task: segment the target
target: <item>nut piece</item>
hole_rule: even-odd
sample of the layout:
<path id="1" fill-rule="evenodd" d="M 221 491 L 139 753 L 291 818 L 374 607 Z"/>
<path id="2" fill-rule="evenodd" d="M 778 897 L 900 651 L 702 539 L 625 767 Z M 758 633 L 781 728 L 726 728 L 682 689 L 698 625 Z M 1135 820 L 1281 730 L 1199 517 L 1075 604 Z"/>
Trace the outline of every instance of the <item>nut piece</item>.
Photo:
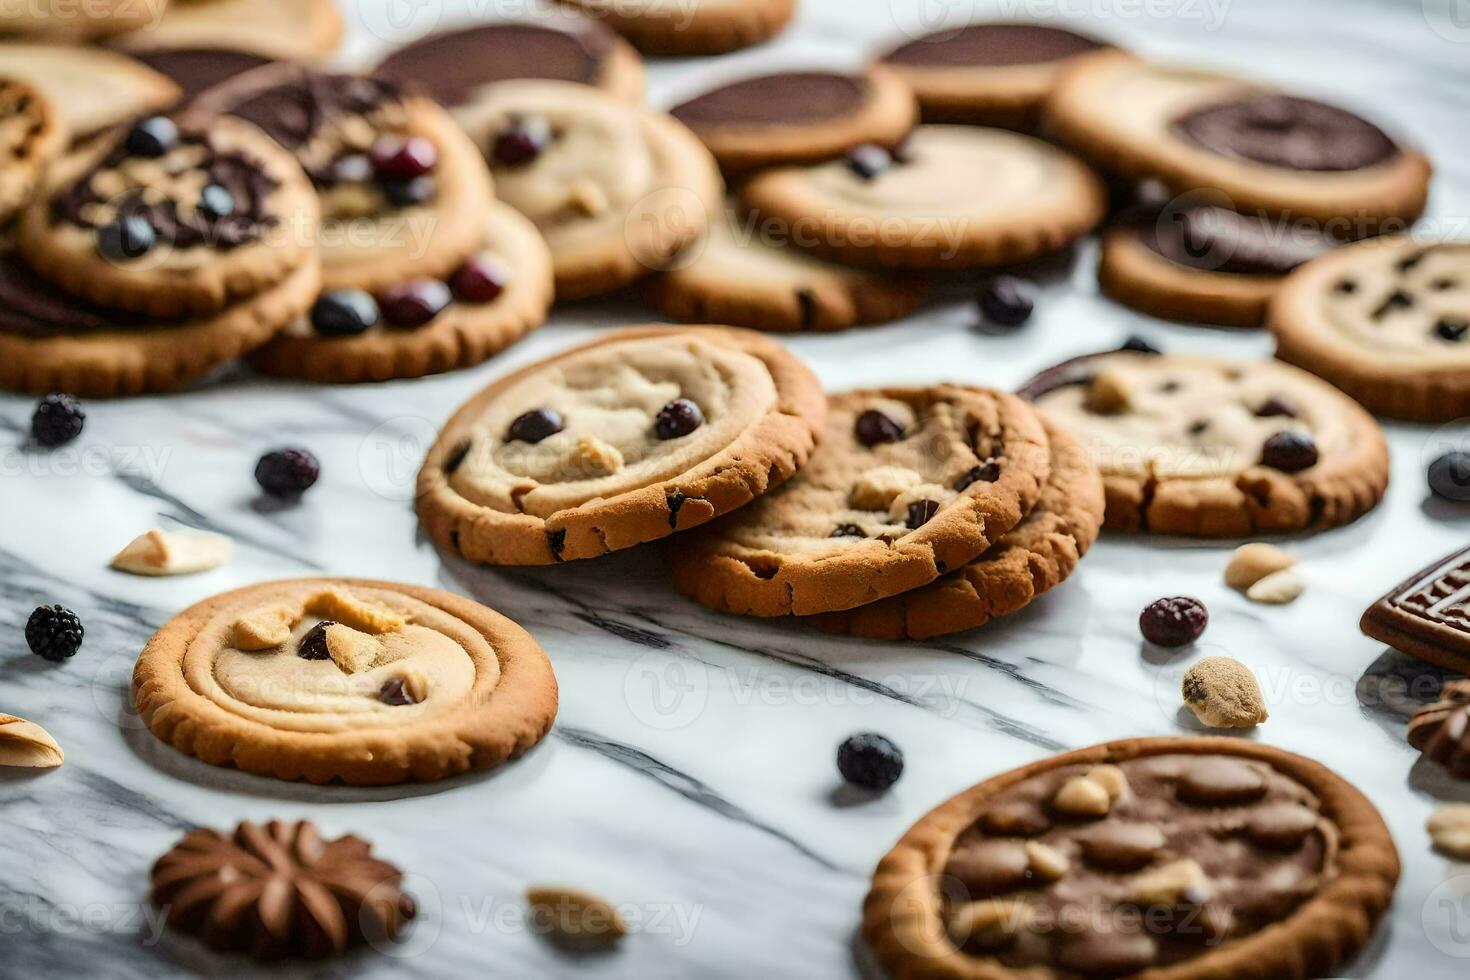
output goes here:
<path id="1" fill-rule="evenodd" d="M 623 455 L 616 447 L 594 436 L 584 435 L 578 439 L 575 448 L 575 458 L 581 467 L 581 472 L 601 476 L 610 475 L 619 471 L 624 465 Z"/>
<path id="2" fill-rule="evenodd" d="M 1100 414 L 1118 414 L 1130 409 L 1131 399 L 1129 386 L 1125 379 L 1117 373 L 1104 371 L 1092 380 L 1085 397 L 1085 406 L 1089 411 Z"/>
<path id="3" fill-rule="evenodd" d="M 233 545 L 229 538 L 210 533 L 193 531 L 168 532 L 160 530 L 151 530 L 134 539 L 111 560 L 111 568 L 137 575 L 158 576 L 184 575 L 210 570 L 224 564 L 231 555 Z"/>
<path id="4" fill-rule="evenodd" d="M 627 926 L 617 910 L 603 898 L 587 891 L 559 886 L 533 886 L 528 888 L 526 895 L 534 924 L 549 934 L 553 940 L 583 946 L 594 946 L 614 943 L 627 933 Z"/>
<path id="5" fill-rule="evenodd" d="M 12 715 L 0 713 L 0 766 L 35 768 L 52 768 L 60 766 L 64 760 L 64 752 L 51 735 L 38 725 Z"/>
<path id="6" fill-rule="evenodd" d="M 365 601 L 345 589 L 335 588 L 316 593 L 307 602 L 306 611 L 323 619 L 330 620 L 361 631 L 375 634 L 395 631 L 407 624 L 407 619 L 389 608 Z"/>
<path id="7" fill-rule="evenodd" d="M 848 504 L 855 509 L 870 511 L 886 511 L 897 497 L 906 490 L 923 482 L 922 476 L 913 470 L 898 466 L 878 466 L 866 470 L 857 477 L 849 493 Z"/>
<path id="8" fill-rule="evenodd" d="M 1201 904 L 1209 898 L 1211 890 L 1211 882 L 1201 865 L 1193 859 L 1180 859 L 1146 871 L 1133 880 L 1129 896 L 1142 907 L 1162 906 L 1169 907 L 1185 904 Z"/>
<path id="9" fill-rule="evenodd" d="M 325 629 L 326 645 L 331 658 L 344 673 L 351 674 L 370 669 L 375 666 L 385 651 L 383 644 L 373 636 L 340 624 L 332 624 Z"/>
<path id="10" fill-rule="evenodd" d="M 1034 921 L 1034 912 L 1027 904 L 1015 900 L 1001 899 L 988 899 L 969 903 L 959 907 L 951 913 L 948 922 L 948 932 L 951 939 L 957 946 L 974 946 L 986 948 L 1002 947 L 1011 941 Z"/>
<path id="11" fill-rule="evenodd" d="M 1111 805 L 1111 798 L 1106 787 L 1101 783 L 1086 777 L 1074 777 L 1066 782 L 1053 798 L 1053 807 L 1058 811 L 1069 816 L 1090 817 L 1101 817 L 1109 812 Z"/>
<path id="12" fill-rule="evenodd" d="M 610 203 L 607 195 L 597 183 L 587 179 L 582 179 L 574 182 L 571 186 L 567 200 L 569 207 L 587 217 L 596 218 L 608 212 Z"/>
<path id="13" fill-rule="evenodd" d="M 1436 849 L 1458 860 L 1470 861 L 1470 803 L 1451 803 L 1439 806 L 1428 819 L 1427 826 L 1433 844 Z"/>
<path id="14" fill-rule="evenodd" d="M 1106 789 L 1111 800 L 1116 801 L 1124 792 L 1128 786 L 1127 778 L 1122 769 L 1115 765 L 1106 764 L 1093 767 L 1087 774 L 1085 778 L 1098 783 Z"/>
<path id="15" fill-rule="evenodd" d="M 235 623 L 232 632 L 232 644 L 237 649 L 249 652 L 255 652 L 273 649 L 287 642 L 290 638 L 292 628 L 301 618 L 301 611 L 281 606 L 276 606 L 252 612 Z"/>
<path id="16" fill-rule="evenodd" d="M 1254 602 L 1265 604 L 1286 604 L 1292 602 L 1301 596 L 1305 589 L 1305 583 L 1296 569 L 1287 569 L 1269 574 L 1248 588 L 1246 594 L 1247 598 Z"/>
<path id="17" fill-rule="evenodd" d="M 1035 875 L 1046 881 L 1055 881 L 1065 876 L 1069 868 L 1068 858 L 1054 847 L 1035 841 L 1029 841 L 1024 845 L 1029 861 L 1029 870 Z"/>
<path id="18" fill-rule="evenodd" d="M 1240 728 L 1251 727 L 1266 721 L 1268 714 L 1259 685 L 1249 668 L 1228 656 L 1206 657 L 1188 669 L 1182 680 L 1182 695 L 1185 702 L 1198 719 L 1207 726 L 1217 728 Z"/>
<path id="19" fill-rule="evenodd" d="M 1239 590 L 1246 590 L 1271 574 L 1282 571 L 1296 564 L 1296 559 L 1279 548 L 1265 543 L 1251 543 L 1242 546 L 1235 551 L 1225 570 L 1226 585 Z"/>

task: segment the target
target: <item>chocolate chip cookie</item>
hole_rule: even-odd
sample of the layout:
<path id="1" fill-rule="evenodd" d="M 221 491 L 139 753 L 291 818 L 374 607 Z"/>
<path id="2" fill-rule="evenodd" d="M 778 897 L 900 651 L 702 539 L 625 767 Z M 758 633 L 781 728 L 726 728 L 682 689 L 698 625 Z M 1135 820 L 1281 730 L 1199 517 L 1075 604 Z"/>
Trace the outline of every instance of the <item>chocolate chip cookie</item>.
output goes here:
<path id="1" fill-rule="evenodd" d="M 441 546 L 470 560 L 501 565 L 532 565 L 594 557 L 700 525 L 773 489 L 808 460 L 827 409 L 816 377 L 787 350 L 761 335 L 735 329 L 650 327 L 617 331 L 500 379 L 466 403 L 445 426 L 419 474 L 417 510 L 424 527 Z"/>
<path id="2" fill-rule="evenodd" d="M 40 91 L 27 83 L 0 77 L 0 226 L 5 225 L 32 195 L 44 170 L 64 149 L 67 136 L 57 111 Z"/>
<path id="3" fill-rule="evenodd" d="M 101 49 L 55 44 L 25 44 L 5 42 L 0 74 L 35 87 L 52 105 L 70 138 L 79 142 L 113 126 L 172 107 L 180 96 L 180 89 L 168 77 L 127 56 Z"/>
<path id="4" fill-rule="evenodd" d="M 371 785 L 444 778 L 474 768 L 493 767 L 530 749 L 549 731 L 557 709 L 557 689 L 550 663 L 530 635 L 510 620 L 468 599 L 434 589 L 357 579 L 304 579 L 251 586 L 207 599 L 167 622 L 149 642 L 135 666 L 131 696 L 141 718 L 157 738 L 205 762 L 283 779 Z"/>
<path id="5" fill-rule="evenodd" d="M 795 12 L 798 0 L 644 0 L 633 5 L 619 0 L 556 0 L 606 22 L 643 52 L 656 55 L 687 56 L 720 54 L 757 44 L 778 34 L 786 27 Z"/>
<path id="6" fill-rule="evenodd" d="M 1470 414 L 1470 243 L 1431 242 L 1395 237 L 1365 241 L 1324 255 L 1291 274 L 1271 308 L 1269 323 L 1278 340 L 1278 356 L 1333 383 L 1375 413 L 1419 421 L 1449 421 Z"/>
<path id="7" fill-rule="evenodd" d="M 1053 757 L 983 781 L 924 816 L 878 864 L 864 908 L 863 936 L 891 974 L 947 980 L 1081 975 L 1134 976 L 1171 980 L 1257 976 L 1295 980 L 1336 974 L 1367 942 L 1391 900 L 1401 870 L 1397 852 L 1380 814 L 1356 788 L 1317 762 L 1271 747 L 1227 738 L 1155 738 L 1113 742 Z"/>
<path id="8" fill-rule="evenodd" d="M 860 148 L 845 159 L 807 168 L 781 168 L 757 174 L 741 188 L 742 201 L 761 217 L 783 224 L 793 241 L 825 257 L 856 264 L 903 268 L 966 268 L 1019 262 L 1060 250 L 1096 226 L 1103 214 L 1104 194 L 1099 178 L 1075 158 L 1038 139 L 1005 130 L 955 126 L 920 126 L 895 155 L 873 146 Z"/>
<path id="9" fill-rule="evenodd" d="M 1047 438 L 1038 415 L 1013 396 L 984 389 L 944 385 L 930 388 L 869 390 L 833 395 L 822 445 L 805 468 L 783 487 L 702 531 L 673 541 L 668 551 L 677 588 L 703 604 L 720 611 L 759 616 L 804 615 L 845 610 L 919 588 L 979 557 L 1032 510 L 1049 476 L 1051 463 Z"/>
<path id="10" fill-rule="evenodd" d="M 1335 106 L 1281 92 L 1256 82 L 1190 68 L 1153 64 L 1117 50 L 1088 54 L 1063 73 L 1047 105 L 1047 121 L 1065 141 L 1103 169 L 1130 178 L 1160 180 L 1173 194 L 1205 189 L 1221 193 L 1232 208 L 1248 214 L 1286 214 L 1328 225 L 1324 230 L 1339 237 L 1355 238 L 1409 224 L 1423 212 L 1431 167 L 1424 155 L 1399 143 L 1370 122 Z"/>
<path id="11" fill-rule="evenodd" d="M 669 112 L 705 143 L 728 175 L 736 175 L 771 166 L 811 164 L 838 157 L 861 145 L 872 144 L 892 150 L 899 145 L 917 123 L 917 108 L 913 94 L 894 72 L 875 66 L 860 74 L 808 71 L 795 71 L 745 78 L 717 88 L 676 106 Z"/>
<path id="12" fill-rule="evenodd" d="M 1280 362 L 1251 363 L 1201 357 L 1169 356 L 1126 350 L 1074 359 L 1040 374 L 1019 392 L 1079 437 L 1092 453 L 1103 475 L 1107 499 L 1107 526 L 1127 530 L 1215 537 L 1301 530 L 1323 530 L 1351 522 L 1376 507 L 1386 490 L 1389 476 L 1387 445 L 1378 424 L 1357 404 L 1317 378 Z"/>
<path id="13" fill-rule="evenodd" d="M 1026 517 L 977 559 L 927 585 L 842 612 L 813 616 L 808 622 L 824 632 L 889 640 L 926 639 L 979 627 L 994 619 L 1016 612 L 1069 578 L 1099 535 L 1104 516 L 1105 502 L 1101 477 L 1086 448 L 1062 428 L 1043 418 L 1050 449 L 1050 473 L 1035 504 Z"/>

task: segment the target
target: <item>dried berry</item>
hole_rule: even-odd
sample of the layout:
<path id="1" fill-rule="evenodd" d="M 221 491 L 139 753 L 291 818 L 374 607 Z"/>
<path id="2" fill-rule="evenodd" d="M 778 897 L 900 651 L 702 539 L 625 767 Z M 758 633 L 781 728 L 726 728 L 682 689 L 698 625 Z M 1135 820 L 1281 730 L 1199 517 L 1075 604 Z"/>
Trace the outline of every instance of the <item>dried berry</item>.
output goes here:
<path id="1" fill-rule="evenodd" d="M 1180 647 L 1193 642 L 1201 636 L 1207 627 L 1209 618 L 1207 609 L 1199 600 L 1186 597 L 1162 598 L 1148 606 L 1140 616 L 1140 628 L 1144 636 L 1149 642 L 1162 647 Z"/>

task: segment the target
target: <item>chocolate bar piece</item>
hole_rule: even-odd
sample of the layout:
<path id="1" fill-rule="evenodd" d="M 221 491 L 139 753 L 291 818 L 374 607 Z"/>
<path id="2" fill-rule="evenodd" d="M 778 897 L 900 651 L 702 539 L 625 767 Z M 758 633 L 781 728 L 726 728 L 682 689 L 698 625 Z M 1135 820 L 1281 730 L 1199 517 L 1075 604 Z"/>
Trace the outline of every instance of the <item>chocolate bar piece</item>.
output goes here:
<path id="1" fill-rule="evenodd" d="M 1360 624 L 1362 632 L 1417 658 L 1456 672 L 1470 674 L 1470 548 L 1466 548 L 1421 571 L 1388 593 L 1365 612 Z"/>

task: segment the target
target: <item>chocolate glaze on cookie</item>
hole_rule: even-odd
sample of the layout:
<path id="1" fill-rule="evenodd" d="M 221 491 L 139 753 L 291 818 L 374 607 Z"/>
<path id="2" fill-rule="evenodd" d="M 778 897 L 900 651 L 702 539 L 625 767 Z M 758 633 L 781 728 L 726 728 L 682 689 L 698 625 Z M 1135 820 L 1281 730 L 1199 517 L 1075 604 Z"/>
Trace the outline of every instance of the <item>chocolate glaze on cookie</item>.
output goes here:
<path id="1" fill-rule="evenodd" d="M 1042 25 L 992 23 L 971 25 L 956 31 L 941 31 L 900 46 L 884 57 L 887 62 L 918 67 L 994 67 L 1036 64 L 1057 61 L 1106 46 L 1105 42 L 1066 30 Z"/>
<path id="2" fill-rule="evenodd" d="M 403 97 L 402 87 L 391 80 L 344 74 L 328 74 L 299 70 L 286 77 L 281 83 L 250 92 L 228 107 L 229 113 L 254 124 L 288 149 L 296 149 L 316 135 L 330 118 L 347 115 L 365 115 L 389 103 L 400 101 Z M 314 182 L 320 176 L 312 173 Z"/>
<path id="3" fill-rule="evenodd" d="M 272 59 L 245 51 L 216 48 L 165 48 L 132 52 L 132 57 L 175 82 L 182 91 L 182 97 L 187 99 L 221 82 L 250 70 L 272 63 Z"/>
<path id="4" fill-rule="evenodd" d="M 863 109 L 870 87 L 864 77 L 821 72 L 790 72 L 751 78 L 716 89 L 671 109 L 672 116 L 689 125 L 795 123 L 823 121 L 842 118 Z"/>
<path id="5" fill-rule="evenodd" d="M 1172 127 L 1180 135 L 1215 153 L 1273 166 L 1312 172 L 1337 172 L 1359 170 L 1391 159 L 1399 152 L 1392 139 L 1376 126 L 1348 111 L 1313 100 L 1275 93 L 1266 93 L 1214 104 L 1193 111 L 1175 120 Z"/>
<path id="6" fill-rule="evenodd" d="M 1163 215 L 1156 222 L 1140 225 L 1138 230 L 1139 240 L 1151 250 L 1177 264 L 1203 271 L 1251 275 L 1283 275 L 1341 243 L 1315 228 L 1299 228 L 1259 216 L 1242 214 L 1222 208 L 1202 205 Z"/>
<path id="7" fill-rule="evenodd" d="M 37 277 L 15 255 L 0 255 L 0 332 L 34 338 L 79 334 L 144 323 L 144 319 L 120 312 L 104 311 L 75 297 Z"/>
<path id="8" fill-rule="evenodd" d="M 469 102 L 481 86 L 504 80 L 526 78 L 562 80 L 586 84 L 595 84 L 605 59 L 612 48 L 613 35 L 591 22 L 569 31 L 530 23 L 499 23 L 432 35 L 392 52 L 379 66 L 375 74 L 403 83 L 416 82 L 424 86 L 435 100 L 451 108 Z"/>

